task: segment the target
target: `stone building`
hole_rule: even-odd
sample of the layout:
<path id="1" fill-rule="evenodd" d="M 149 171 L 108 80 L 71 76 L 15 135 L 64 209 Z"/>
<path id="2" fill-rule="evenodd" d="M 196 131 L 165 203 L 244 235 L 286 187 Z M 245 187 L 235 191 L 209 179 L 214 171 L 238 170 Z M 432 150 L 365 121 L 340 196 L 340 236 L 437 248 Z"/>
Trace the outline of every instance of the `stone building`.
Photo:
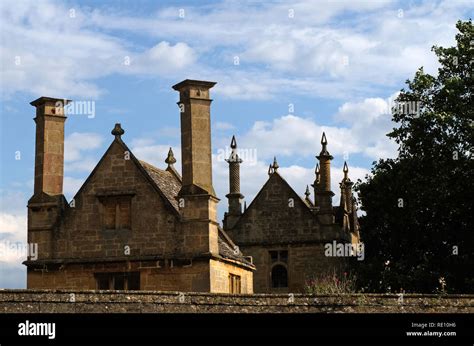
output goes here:
<path id="1" fill-rule="evenodd" d="M 268 179 L 248 207 L 242 208 L 243 195 L 240 190 L 240 166 L 243 161 L 239 156 L 235 136 L 231 142 L 231 155 L 227 161 L 229 165 L 229 179 L 228 208 L 224 218 L 224 229 L 244 253 L 251 256 L 256 267 L 254 275 L 254 292 L 302 292 L 309 280 L 342 271 L 347 262 L 345 258 L 327 255 L 325 246 L 329 244 L 347 247 L 351 252 L 359 248 L 354 245 L 359 244 L 359 229 L 355 199 L 352 192 L 352 183 L 348 176 L 348 165 L 344 164 L 344 177 L 340 184 L 341 192 L 340 205 L 334 207 L 332 201 L 334 194 L 331 190 L 331 173 L 330 164 L 333 157 L 329 154 L 327 139 L 323 132 L 321 143 L 323 148 L 317 158 L 319 162 L 316 166 L 313 185 L 315 199 L 311 201 L 309 186 L 307 186 L 304 197 L 299 196 L 278 172 L 279 167 L 275 157 L 268 170 Z"/>
<path id="2" fill-rule="evenodd" d="M 209 91 L 216 83 L 202 81 L 186 80 L 172 87 L 180 94 L 181 125 L 182 177 L 174 168 L 175 159 L 171 148 L 166 159 L 167 167 L 164 171 L 136 158 L 123 140 L 124 131 L 118 123 L 112 131 L 114 140 L 70 203 L 63 196 L 63 187 L 65 105 L 69 100 L 42 97 L 30 103 L 36 108 L 36 140 L 34 194 L 28 202 L 28 242 L 38 244 L 39 258 L 26 260 L 28 288 L 159 290 L 236 293 L 252 293 L 254 266 L 249 258 L 244 256 L 218 223 L 216 209 L 218 201 L 212 182 L 210 115 L 211 100 Z"/>
<path id="3" fill-rule="evenodd" d="M 302 292 L 307 280 L 316 275 L 340 268 L 344 262 L 341 258 L 325 256 L 324 245 L 335 241 L 346 244 L 357 243 L 359 239 L 357 216 L 347 165 L 344 166 L 340 205 L 333 208 L 330 184 L 330 164 L 332 157 L 328 151 L 324 133 L 313 185 L 315 200 L 311 201 L 308 186 L 304 198 L 300 197 L 281 176 L 275 159 L 268 171 L 269 179 L 247 208 L 242 207 L 243 196 L 240 190 L 240 160 L 235 137 L 231 141 L 232 152 L 228 160 L 230 190 L 227 195 L 229 206 L 221 228 L 217 219 L 217 197 L 212 184 L 212 157 L 210 121 L 210 91 L 215 82 L 186 80 L 173 86 L 180 96 L 182 176 L 173 168 L 176 161 L 171 148 L 165 161 L 167 168 L 163 170 L 136 158 L 122 138 L 124 131 L 119 123 L 112 129 L 113 141 L 71 202 L 67 202 L 63 193 L 65 107 L 69 100 L 42 97 L 30 103 L 36 108 L 36 140 L 34 193 L 28 202 L 28 242 L 38 244 L 38 259 L 27 261 L 27 288 L 158 290 L 167 291 L 241 293 L 266 292 Z"/>

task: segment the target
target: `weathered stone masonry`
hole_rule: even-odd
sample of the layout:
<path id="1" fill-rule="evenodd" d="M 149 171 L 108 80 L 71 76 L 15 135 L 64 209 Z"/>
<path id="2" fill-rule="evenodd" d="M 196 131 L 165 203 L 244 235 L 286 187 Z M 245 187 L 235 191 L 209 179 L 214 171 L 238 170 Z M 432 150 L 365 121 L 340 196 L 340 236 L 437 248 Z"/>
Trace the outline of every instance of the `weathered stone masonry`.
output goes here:
<path id="1" fill-rule="evenodd" d="M 474 295 L 448 295 L 444 296 L 412 294 L 405 294 L 401 304 L 398 294 L 353 294 L 337 296 L 322 296 L 295 294 L 290 297 L 288 294 L 246 294 L 238 295 L 203 293 L 163 292 L 139 291 L 81 291 L 17 290 L 1 290 L 0 295 L 0 313 L 102 313 L 106 312 L 121 313 L 316 313 L 320 312 L 331 313 L 343 312 L 354 313 L 374 312 L 387 313 L 474 313 Z"/>

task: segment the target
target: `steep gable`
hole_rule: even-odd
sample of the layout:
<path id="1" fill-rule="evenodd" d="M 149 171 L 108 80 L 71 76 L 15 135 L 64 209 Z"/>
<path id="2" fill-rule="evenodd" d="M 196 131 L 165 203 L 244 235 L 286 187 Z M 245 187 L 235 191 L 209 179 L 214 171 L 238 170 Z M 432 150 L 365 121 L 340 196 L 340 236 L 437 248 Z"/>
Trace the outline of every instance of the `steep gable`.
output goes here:
<path id="1" fill-rule="evenodd" d="M 98 169 L 114 150 L 121 150 L 123 153 L 125 161 L 130 161 L 143 175 L 143 176 L 150 184 L 162 199 L 165 204 L 172 209 L 175 214 L 179 216 L 179 211 L 176 197 L 182 183 L 171 173 L 157 168 L 143 161 L 138 160 L 132 152 L 120 138 L 116 138 L 111 144 L 97 164 L 74 197 L 76 199 L 94 176 Z"/>
<path id="2" fill-rule="evenodd" d="M 285 241 L 290 242 L 300 240 L 318 230 L 319 226 L 310 208 L 305 202 L 291 187 L 279 173 L 275 172 L 269 178 L 253 200 L 230 233 L 235 241 L 240 244 L 264 242 L 268 241 L 273 242 Z"/>

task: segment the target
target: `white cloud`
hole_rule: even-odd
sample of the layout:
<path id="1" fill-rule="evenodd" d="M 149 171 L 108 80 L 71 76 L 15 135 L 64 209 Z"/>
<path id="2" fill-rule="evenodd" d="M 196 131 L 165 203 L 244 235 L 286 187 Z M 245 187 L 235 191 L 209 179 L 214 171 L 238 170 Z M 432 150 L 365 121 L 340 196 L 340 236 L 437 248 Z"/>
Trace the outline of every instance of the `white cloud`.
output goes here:
<path id="1" fill-rule="evenodd" d="M 68 172 L 88 172 L 90 173 L 94 169 L 98 162 L 95 158 L 89 157 L 85 157 L 82 159 L 80 159 L 76 161 L 68 162 L 65 166 L 65 171 Z"/>
<path id="2" fill-rule="evenodd" d="M 256 3 L 236 4 L 225 1 L 210 5 L 186 6 L 184 19 L 179 16 L 180 7 L 164 6 L 150 15 L 134 16 L 114 6 L 103 9 L 73 6 L 75 16 L 71 18 L 69 6 L 47 1 L 40 2 L 1 2 L 2 34 L 2 60 L 1 79 L 9 84 L 7 92 L 24 91 L 55 96 L 98 98 L 104 91 L 95 84 L 98 78 L 114 74 L 173 77 L 213 77 L 220 82 L 215 91 L 230 98 L 247 99 L 265 99 L 288 91 L 313 95 L 345 98 L 349 95 L 366 96 L 364 89 L 389 87 L 397 88 L 422 64 L 429 72 L 436 73 L 437 60 L 430 49 L 433 44 L 450 45 L 454 40 L 456 19 L 465 17 L 470 8 L 469 1 L 402 4 L 389 1 L 294 2 L 290 4 L 273 3 L 261 4 Z M 123 33 L 144 36 L 148 45 L 144 47 L 125 39 Z M 240 56 L 240 66 L 233 66 L 233 56 Z M 14 64 L 17 57 L 21 59 L 21 64 Z M 399 17 L 399 7 L 403 10 L 403 16 Z M 289 10 L 293 10 L 294 16 L 289 17 Z M 130 64 L 125 64 L 128 56 Z"/>
<path id="3" fill-rule="evenodd" d="M 6 238 L 11 241 L 26 241 L 26 228 L 27 224 L 26 219 L 26 206 L 24 213 L 14 214 L 0 212 L 0 234 L 2 238 Z"/>
<path id="4" fill-rule="evenodd" d="M 135 73 L 148 74 L 152 73 L 161 74 L 165 73 L 170 74 L 195 63 L 196 55 L 192 48 L 185 43 L 180 42 L 175 44 L 173 47 L 169 42 L 163 41 L 153 47 L 131 59 L 130 70 Z"/>
<path id="5" fill-rule="evenodd" d="M 9 279 L 2 275 L 2 271 L 6 270 L 8 266 L 15 267 L 21 271 L 21 262 L 26 259 L 25 251 L 20 251 L 26 249 L 27 233 L 27 217 L 26 198 L 25 194 L 17 190 L 0 190 L 0 287 L 4 287 Z M 16 287 L 14 285 L 10 287 Z"/>
<path id="6" fill-rule="evenodd" d="M 212 126 L 217 130 L 221 130 L 223 131 L 235 129 L 235 126 L 229 123 L 225 122 L 217 122 Z"/>
<path id="7" fill-rule="evenodd" d="M 0 78 L 10 88 L 4 89 L 4 96 L 8 97 L 19 91 L 26 91 L 33 94 L 60 97 L 97 99 L 104 91 L 94 83 L 99 78 L 113 74 L 150 74 L 157 75 L 175 72 L 193 63 L 196 57 L 193 49 L 181 41 L 173 45 L 165 41 L 158 42 L 148 49 L 139 49 L 119 37 L 103 31 L 91 23 L 90 8 L 77 6 L 71 8 L 63 4 L 47 1 L 35 2 L 31 1 L 1 2 L 0 17 L 2 24 L 2 48 Z M 71 16 L 70 9 L 74 9 L 74 16 Z"/>
<path id="8" fill-rule="evenodd" d="M 335 119 L 351 126 L 351 135 L 356 139 L 359 151 L 364 153 L 367 156 L 375 159 L 395 156 L 398 147 L 394 141 L 389 139 L 386 135 L 396 126 L 391 120 L 391 109 L 394 104 L 393 101 L 399 93 L 395 93 L 386 100 L 379 98 L 368 98 L 358 102 L 348 102 L 343 104 L 338 110 Z"/>
<path id="9" fill-rule="evenodd" d="M 299 195 L 303 197 L 307 184 L 309 187 L 312 201 L 314 201 L 314 191 L 311 185 L 314 181 L 315 178 L 314 167 L 308 168 L 296 165 L 292 165 L 288 167 L 281 167 L 279 170 L 280 173 Z M 331 166 L 331 190 L 336 194 L 333 198 L 333 205 L 335 206 L 339 205 L 340 199 L 340 189 L 339 184 L 343 177 L 343 167 L 339 167 Z M 365 175 L 371 173 L 367 169 L 360 167 L 352 167 L 349 162 L 349 177 L 354 183 L 359 179 L 363 179 Z"/>
<path id="10" fill-rule="evenodd" d="M 80 160 L 84 158 L 82 152 L 83 151 L 93 150 L 98 148 L 102 145 L 104 138 L 100 134 L 94 133 L 83 133 L 75 132 L 65 137 L 65 152 L 64 156 L 65 162 L 69 162 L 76 161 Z"/>
<path id="11" fill-rule="evenodd" d="M 78 191 L 82 185 L 84 183 L 85 179 L 79 178 L 75 178 L 67 176 L 65 176 L 63 182 L 63 192 L 66 197 L 67 200 L 71 200 L 72 198 Z"/>
<path id="12" fill-rule="evenodd" d="M 177 160 L 175 167 L 180 173 L 181 169 L 181 151 L 180 147 L 168 145 L 156 144 L 153 139 L 145 138 L 131 140 L 131 150 L 135 156 L 139 159 L 151 164 L 159 168 L 166 168 L 165 160 L 168 154 L 169 149 L 171 146 L 176 160 Z"/>
<path id="13" fill-rule="evenodd" d="M 302 118 L 295 115 L 287 115 L 275 119 L 271 122 L 256 121 L 248 133 L 240 136 L 239 141 L 243 147 L 252 148 L 256 148 L 259 158 L 270 158 L 275 155 L 280 156 L 288 156 L 295 155 L 299 157 L 314 155 L 320 152 L 321 148 L 320 140 L 323 132 L 325 132 L 329 142 L 329 149 L 332 155 L 338 155 L 346 152 L 353 153 L 359 151 L 356 141 L 349 128 L 341 128 L 330 126 L 322 126 L 309 119 Z"/>

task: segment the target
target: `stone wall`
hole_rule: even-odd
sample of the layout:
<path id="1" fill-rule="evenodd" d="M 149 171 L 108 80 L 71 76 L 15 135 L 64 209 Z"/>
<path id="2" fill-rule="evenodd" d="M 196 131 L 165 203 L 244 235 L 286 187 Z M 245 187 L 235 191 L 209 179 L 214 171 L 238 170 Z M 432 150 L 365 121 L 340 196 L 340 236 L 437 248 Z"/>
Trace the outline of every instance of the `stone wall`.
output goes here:
<path id="1" fill-rule="evenodd" d="M 340 258 L 325 257 L 324 244 L 334 240 L 341 241 L 350 241 L 349 235 L 343 233 L 341 228 L 338 224 L 324 225 L 320 224 L 315 216 L 301 198 L 278 173 L 273 173 L 234 228 L 226 231 L 244 254 L 253 258 L 253 262 L 257 268 L 254 274 L 254 293 L 304 292 L 305 282 L 315 276 L 330 272 L 340 267 L 343 263 Z M 271 281 L 272 266 L 281 264 L 287 269 L 288 277 L 288 288 L 272 288 Z M 288 257 L 286 262 L 272 262 L 269 251 L 288 251 Z"/>
<path id="2" fill-rule="evenodd" d="M 367 312 L 390 313 L 404 313 L 408 312 L 423 313 L 474 313 L 474 295 L 449 295 L 443 296 L 431 295 L 409 294 L 404 295 L 402 300 L 396 294 L 353 294 L 338 296 L 322 296 L 295 294 L 269 294 L 235 295 L 224 294 L 142 291 L 75 291 L 41 290 L 0 290 L 0 313 L 100 313 L 104 312 L 125 313 L 254 313 L 300 313 L 337 312 L 360 313 Z"/>
<path id="3" fill-rule="evenodd" d="M 241 293 L 253 293 L 253 272 L 235 265 L 231 265 L 222 261 L 210 260 L 210 273 L 211 291 L 218 293 L 229 293 L 229 275 L 231 274 L 239 276 L 241 281 Z"/>

